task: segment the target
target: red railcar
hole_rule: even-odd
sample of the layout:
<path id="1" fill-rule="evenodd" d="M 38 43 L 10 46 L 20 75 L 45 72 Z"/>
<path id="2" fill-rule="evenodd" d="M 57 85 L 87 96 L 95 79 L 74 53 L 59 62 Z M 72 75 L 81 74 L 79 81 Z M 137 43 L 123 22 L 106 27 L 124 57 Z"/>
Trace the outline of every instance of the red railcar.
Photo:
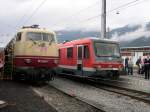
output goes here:
<path id="1" fill-rule="evenodd" d="M 59 55 L 60 57 L 59 64 L 57 72 L 60 74 L 62 73 L 69 74 L 86 77 L 105 77 L 118 78 L 120 73 L 120 71 L 122 71 L 123 66 L 121 57 L 120 52 L 119 44 L 118 42 L 104 39 L 94 38 L 84 38 L 82 39 L 74 40 L 72 41 L 63 43 L 59 45 Z"/>

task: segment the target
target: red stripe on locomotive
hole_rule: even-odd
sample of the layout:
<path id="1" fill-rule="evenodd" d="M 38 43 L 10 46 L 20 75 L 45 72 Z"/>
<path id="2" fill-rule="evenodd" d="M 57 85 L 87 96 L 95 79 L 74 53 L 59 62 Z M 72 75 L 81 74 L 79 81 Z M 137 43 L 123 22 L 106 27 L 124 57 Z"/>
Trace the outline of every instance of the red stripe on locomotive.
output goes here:
<path id="1" fill-rule="evenodd" d="M 14 61 L 14 65 L 17 67 L 23 67 L 27 66 L 30 67 L 36 67 L 34 68 L 38 67 L 42 67 L 49 68 L 57 67 L 58 61 L 58 57 L 44 56 L 15 56 Z"/>

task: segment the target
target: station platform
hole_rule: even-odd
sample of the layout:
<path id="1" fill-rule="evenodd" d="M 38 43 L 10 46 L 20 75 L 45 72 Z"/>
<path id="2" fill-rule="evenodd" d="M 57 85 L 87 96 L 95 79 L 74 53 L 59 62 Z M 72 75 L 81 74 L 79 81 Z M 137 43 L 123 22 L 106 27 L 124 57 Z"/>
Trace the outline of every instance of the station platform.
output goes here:
<path id="1" fill-rule="evenodd" d="M 7 105 L 5 105 L 5 108 L 2 104 L 3 108 L 0 108 L 0 112 L 55 112 L 57 111 L 53 108 L 47 103 L 39 96 L 34 92 L 28 84 L 27 85 L 25 84 L 17 83 L 9 81 L 0 81 L 0 100 L 2 100 L 1 104 L 6 101 Z"/>
<path id="2" fill-rule="evenodd" d="M 150 93 L 150 80 L 144 78 L 144 74 L 139 74 L 135 73 L 132 75 L 128 75 L 120 76 L 120 79 L 121 81 L 126 83 L 130 85 L 127 86 L 132 89 L 133 89 L 145 92 Z"/>

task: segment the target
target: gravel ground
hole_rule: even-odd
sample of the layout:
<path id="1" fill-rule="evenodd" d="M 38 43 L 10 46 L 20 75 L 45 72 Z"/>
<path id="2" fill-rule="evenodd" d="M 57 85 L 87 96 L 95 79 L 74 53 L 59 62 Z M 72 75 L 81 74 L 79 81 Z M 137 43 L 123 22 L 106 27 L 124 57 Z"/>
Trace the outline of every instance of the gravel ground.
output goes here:
<path id="1" fill-rule="evenodd" d="M 150 105 L 147 104 L 130 98 L 131 97 L 128 97 L 114 93 L 113 93 L 99 89 L 89 85 L 73 81 L 68 79 L 60 78 L 56 77 L 58 78 L 55 78 L 55 81 L 50 82 L 50 86 L 51 85 L 69 94 L 73 94 L 75 96 L 80 98 L 85 99 L 92 103 L 95 102 L 95 104 L 96 104 L 100 105 L 102 109 L 108 112 L 150 112 Z"/>
<path id="2" fill-rule="evenodd" d="M 55 109 L 59 112 L 103 112 L 99 110 L 98 110 L 92 106 L 89 105 L 72 97 L 68 95 L 67 95 L 60 91 L 49 85 L 46 86 L 38 88 L 33 87 L 33 90 L 42 97 L 44 97 L 45 101 L 46 101 L 55 108 L 57 108 Z"/>
<path id="3" fill-rule="evenodd" d="M 12 82 L 0 81 L 0 100 L 6 101 L 9 105 L 7 107 L 0 109 L 0 112 L 58 112 L 53 108 L 39 96 L 33 91 L 29 85 L 23 84 Z"/>

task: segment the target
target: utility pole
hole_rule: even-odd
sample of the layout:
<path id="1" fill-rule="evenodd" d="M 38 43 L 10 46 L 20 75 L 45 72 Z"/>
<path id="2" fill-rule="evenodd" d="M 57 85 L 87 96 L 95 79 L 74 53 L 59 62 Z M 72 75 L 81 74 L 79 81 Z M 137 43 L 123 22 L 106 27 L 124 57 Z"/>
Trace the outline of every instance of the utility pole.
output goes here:
<path id="1" fill-rule="evenodd" d="M 106 0 L 102 0 L 102 9 L 101 22 L 101 38 L 106 38 Z"/>
<path id="2" fill-rule="evenodd" d="M 107 39 L 110 39 L 110 29 L 111 28 L 107 27 L 107 32 L 106 33 L 107 37 L 106 35 Z"/>

